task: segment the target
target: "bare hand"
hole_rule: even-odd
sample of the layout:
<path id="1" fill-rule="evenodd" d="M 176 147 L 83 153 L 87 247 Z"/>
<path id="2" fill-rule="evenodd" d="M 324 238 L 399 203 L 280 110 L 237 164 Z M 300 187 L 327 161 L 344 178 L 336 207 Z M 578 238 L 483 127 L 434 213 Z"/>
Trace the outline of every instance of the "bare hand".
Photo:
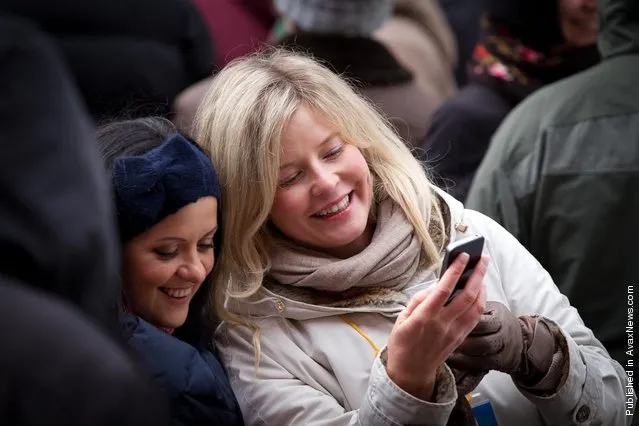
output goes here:
<path id="1" fill-rule="evenodd" d="M 483 281 L 487 268 L 488 258 L 483 256 L 475 268 L 466 286 L 448 306 L 444 305 L 462 274 L 468 261 L 468 255 L 463 252 L 447 270 L 436 285 L 418 293 L 412 298 L 407 307 L 400 315 L 390 335 L 387 347 L 387 372 L 393 382 L 410 394 L 423 400 L 431 400 L 437 369 L 464 340 L 477 324 L 484 310 L 486 296 Z"/>

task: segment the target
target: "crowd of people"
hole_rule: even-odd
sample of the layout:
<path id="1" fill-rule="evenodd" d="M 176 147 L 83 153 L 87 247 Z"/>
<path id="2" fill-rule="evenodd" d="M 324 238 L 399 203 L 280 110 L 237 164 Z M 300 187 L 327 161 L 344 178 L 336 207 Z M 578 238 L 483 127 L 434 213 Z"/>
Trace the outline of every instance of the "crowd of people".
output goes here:
<path id="1" fill-rule="evenodd" d="M 634 286 L 639 280 L 636 253 L 639 180 L 639 14 L 639 3 L 632 0 L 401 0 L 178 0 L 80 1 L 0 0 L 0 140 L 5 141 L 0 168 L 0 314 L 8 330 L 0 346 L 0 424 L 26 425 L 421 425 L 498 426 L 633 425 L 634 420 Z M 448 245 L 479 235 L 485 243 L 479 260 L 462 253 L 447 267 L 442 264 Z"/>

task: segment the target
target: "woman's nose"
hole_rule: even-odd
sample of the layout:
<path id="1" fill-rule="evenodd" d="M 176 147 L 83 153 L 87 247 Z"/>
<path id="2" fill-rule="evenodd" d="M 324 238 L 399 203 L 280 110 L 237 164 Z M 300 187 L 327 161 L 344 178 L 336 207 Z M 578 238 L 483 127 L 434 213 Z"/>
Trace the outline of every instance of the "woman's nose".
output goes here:
<path id="1" fill-rule="evenodd" d="M 339 176 L 331 170 L 327 168 L 321 168 L 316 171 L 312 191 L 312 195 L 317 196 L 327 193 L 333 192 L 336 186 L 339 181 Z"/>
<path id="2" fill-rule="evenodd" d="M 206 277 L 206 269 L 199 256 L 195 256 L 191 259 L 190 259 L 180 266 L 178 272 L 180 278 L 186 281 L 190 282 L 194 284 L 199 284 L 203 282 Z"/>

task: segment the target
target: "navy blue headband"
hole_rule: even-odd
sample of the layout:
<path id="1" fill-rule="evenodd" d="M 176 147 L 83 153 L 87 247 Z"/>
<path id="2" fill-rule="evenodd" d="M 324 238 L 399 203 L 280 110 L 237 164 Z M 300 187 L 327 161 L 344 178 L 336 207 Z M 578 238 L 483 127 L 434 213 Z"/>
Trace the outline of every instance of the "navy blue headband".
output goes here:
<path id="1" fill-rule="evenodd" d="M 203 197 L 210 196 L 216 197 L 220 205 L 221 189 L 214 169 L 208 157 L 193 143 L 180 134 L 174 134 L 168 138 L 159 146 L 142 155 L 120 157 L 115 160 L 112 175 L 120 236 L 122 242 L 126 242 L 150 228 L 169 215 L 175 213 L 183 207 Z"/>

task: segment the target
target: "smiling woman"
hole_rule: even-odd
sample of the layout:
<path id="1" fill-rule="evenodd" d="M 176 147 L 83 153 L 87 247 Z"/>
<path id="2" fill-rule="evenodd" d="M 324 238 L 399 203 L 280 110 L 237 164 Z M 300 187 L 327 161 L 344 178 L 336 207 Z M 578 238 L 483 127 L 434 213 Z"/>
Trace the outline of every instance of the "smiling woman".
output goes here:
<path id="1" fill-rule="evenodd" d="M 296 111 L 283 135 L 282 160 L 284 166 L 280 168 L 280 191 L 277 192 L 271 212 L 271 220 L 278 229 L 296 241 L 331 253 L 338 257 L 349 257 L 361 251 L 370 241 L 373 228 L 367 224 L 373 197 L 372 180 L 366 161 L 359 150 L 352 144 L 345 143 L 339 135 L 332 131 L 329 123 L 304 105 Z"/>
<path id="2" fill-rule="evenodd" d="M 98 131 L 99 148 L 111 178 L 122 250 L 122 330 L 130 346 L 145 359 L 151 373 L 169 394 L 172 402 L 172 416 L 176 424 L 243 424 L 238 408 L 224 371 L 205 336 L 212 334 L 212 326 L 202 318 L 212 316 L 208 301 L 210 279 L 219 245 L 218 238 L 220 191 L 216 173 L 207 156 L 196 144 L 179 134 L 170 122 L 163 119 L 150 118 L 108 124 Z"/>
<path id="3" fill-rule="evenodd" d="M 210 150 L 224 193 L 223 255 L 219 259 L 216 291 L 225 320 L 214 334 L 247 425 L 381 426 L 394 425 L 476 425 L 475 419 L 490 413 L 501 425 L 556 426 L 579 423 L 621 425 L 625 419 L 622 405 L 601 401 L 622 401 L 627 376 L 609 356 L 540 265 L 509 233 L 486 217 L 469 209 L 431 184 L 423 168 L 389 124 L 340 77 L 307 56 L 275 49 L 235 61 L 217 74 L 196 118 L 197 141 Z M 440 271 L 444 247 L 476 233 L 485 237 L 484 256 L 457 297 L 446 303 L 469 260 L 461 254 L 447 270 Z M 474 412 L 465 395 L 479 392 L 481 405 Z"/>
<path id="4" fill-rule="evenodd" d="M 123 248 L 123 273 L 125 300 L 129 308 L 151 323 L 165 328 L 172 329 L 182 326 L 186 320 L 191 300 L 212 270 L 214 265 L 213 240 L 217 225 L 217 199 L 208 195 L 167 217 L 148 230 L 125 244 Z"/>

